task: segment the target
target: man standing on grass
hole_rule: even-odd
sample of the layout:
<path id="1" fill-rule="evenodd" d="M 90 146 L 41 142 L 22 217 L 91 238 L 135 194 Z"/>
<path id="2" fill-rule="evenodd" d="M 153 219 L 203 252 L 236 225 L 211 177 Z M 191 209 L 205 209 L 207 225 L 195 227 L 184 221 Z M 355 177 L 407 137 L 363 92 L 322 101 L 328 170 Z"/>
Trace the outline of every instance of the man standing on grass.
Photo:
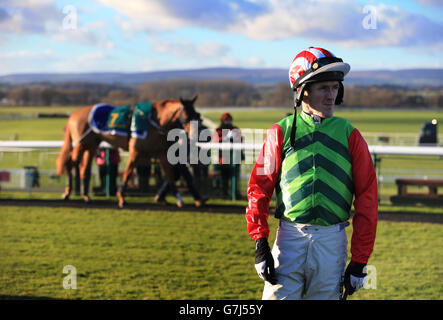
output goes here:
<path id="1" fill-rule="evenodd" d="M 372 252 L 375 239 L 378 211 L 378 197 L 376 176 L 372 159 L 365 141 L 359 132 L 347 120 L 333 116 L 334 106 L 342 102 L 344 91 L 342 81 L 350 69 L 349 65 L 323 48 L 310 47 L 295 56 L 289 71 L 290 85 L 294 91 L 295 113 L 271 126 L 251 175 L 247 192 L 249 203 L 246 212 L 247 225 L 249 234 L 256 243 L 255 267 L 260 277 L 265 280 L 263 299 L 341 299 L 343 284 L 347 294 L 351 295 L 363 286 L 366 275 L 364 269 Z M 271 253 L 268 242 L 269 230 L 268 223 L 269 205 L 274 189 L 276 190 L 276 217 L 280 219 L 275 242 Z M 351 243 L 351 260 L 346 269 L 347 253 L 347 239 L 345 228 L 348 224 L 354 195 L 353 233 Z M 300 113 L 295 112 L 300 105 Z"/>

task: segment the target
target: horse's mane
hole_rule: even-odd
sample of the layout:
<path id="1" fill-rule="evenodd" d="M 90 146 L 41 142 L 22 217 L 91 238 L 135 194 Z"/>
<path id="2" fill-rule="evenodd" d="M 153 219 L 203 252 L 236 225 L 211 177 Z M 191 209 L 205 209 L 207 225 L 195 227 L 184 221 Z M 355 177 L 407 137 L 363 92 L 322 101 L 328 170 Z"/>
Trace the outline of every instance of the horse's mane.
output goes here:
<path id="1" fill-rule="evenodd" d="M 180 100 L 172 98 L 166 98 L 168 99 L 164 99 L 154 104 L 162 107 L 163 107 L 168 103 L 177 102 Z"/>

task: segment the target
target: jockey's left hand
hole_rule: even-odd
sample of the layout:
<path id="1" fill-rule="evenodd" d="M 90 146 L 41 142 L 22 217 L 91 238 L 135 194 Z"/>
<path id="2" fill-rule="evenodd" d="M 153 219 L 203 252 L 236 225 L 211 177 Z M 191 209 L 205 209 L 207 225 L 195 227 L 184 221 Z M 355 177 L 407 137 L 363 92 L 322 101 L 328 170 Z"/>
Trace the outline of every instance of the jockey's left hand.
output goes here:
<path id="1" fill-rule="evenodd" d="M 349 295 L 351 295 L 362 287 L 363 287 L 367 279 L 367 274 L 363 272 L 366 265 L 367 264 L 351 261 L 348 265 L 345 272 L 344 279 L 344 285 L 345 289 Z"/>

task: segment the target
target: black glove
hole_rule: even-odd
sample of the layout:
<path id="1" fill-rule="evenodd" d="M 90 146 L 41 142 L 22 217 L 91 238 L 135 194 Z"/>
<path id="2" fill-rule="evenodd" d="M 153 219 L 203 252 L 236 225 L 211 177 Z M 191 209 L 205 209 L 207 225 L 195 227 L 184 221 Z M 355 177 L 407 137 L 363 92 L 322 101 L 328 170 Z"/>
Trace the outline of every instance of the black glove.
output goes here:
<path id="1" fill-rule="evenodd" d="M 363 270 L 367 264 L 363 263 L 359 263 L 352 261 L 348 265 L 345 272 L 344 279 L 344 286 L 347 294 L 350 295 L 359 290 L 365 283 L 367 274 Z"/>
<path id="2" fill-rule="evenodd" d="M 274 266 L 274 261 L 268 242 L 266 238 L 261 238 L 256 241 L 256 246 L 255 251 L 256 255 L 255 260 L 255 267 L 260 278 L 264 280 L 269 282 L 274 285 L 277 283 Z"/>

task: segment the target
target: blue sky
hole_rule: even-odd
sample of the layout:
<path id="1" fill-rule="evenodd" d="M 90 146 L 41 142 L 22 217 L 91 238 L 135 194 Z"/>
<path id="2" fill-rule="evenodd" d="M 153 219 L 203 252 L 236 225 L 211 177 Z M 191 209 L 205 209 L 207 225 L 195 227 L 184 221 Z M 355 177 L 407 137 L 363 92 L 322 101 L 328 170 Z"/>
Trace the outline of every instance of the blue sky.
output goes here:
<path id="1" fill-rule="evenodd" d="M 295 54 L 309 46 L 319 46 L 327 49 L 351 64 L 352 70 L 423 68 L 442 68 L 443 30 L 443 0 L 371 1 L 349 0 L 313 0 L 309 1 L 281 0 L 82 0 L 0 0 L 0 74 L 40 72 L 85 72 L 100 71 L 135 72 L 213 67 L 274 68 L 288 68 Z"/>

